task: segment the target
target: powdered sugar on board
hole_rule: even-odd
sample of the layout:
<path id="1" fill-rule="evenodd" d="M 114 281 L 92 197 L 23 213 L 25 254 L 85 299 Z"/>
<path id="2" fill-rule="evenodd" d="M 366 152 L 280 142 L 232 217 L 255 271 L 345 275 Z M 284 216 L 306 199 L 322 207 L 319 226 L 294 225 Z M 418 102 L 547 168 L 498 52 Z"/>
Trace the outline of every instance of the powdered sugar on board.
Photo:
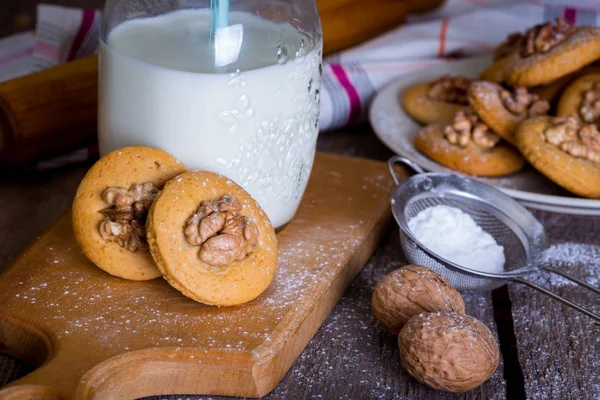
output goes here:
<path id="1" fill-rule="evenodd" d="M 260 299 L 260 305 L 269 312 L 251 312 L 259 306 L 255 301 L 243 307 L 217 309 L 199 304 L 187 299 L 159 279 L 155 281 L 135 283 L 108 276 L 98 280 L 95 276 L 105 274 L 89 264 L 82 268 L 73 269 L 57 254 L 53 255 L 54 246 L 47 247 L 48 263 L 54 265 L 53 269 L 45 271 L 43 278 L 35 275 L 13 284 L 15 308 L 20 308 L 19 304 L 26 303 L 43 310 L 42 321 L 57 321 L 62 328 L 57 334 L 59 338 L 74 335 L 96 334 L 103 346 L 112 347 L 128 340 L 115 340 L 129 335 L 133 337 L 142 332 L 153 346 L 200 347 L 244 350 L 270 340 L 270 330 L 290 313 L 293 308 L 304 304 L 305 296 L 314 295 L 313 288 L 323 281 L 327 281 L 344 266 L 348 249 L 356 248 L 361 241 L 356 237 L 348 237 L 344 239 L 334 238 L 327 241 L 301 241 L 289 246 L 284 245 L 280 252 L 278 272 L 273 283 Z M 332 236 L 327 228 L 316 227 L 312 238 Z M 180 336 L 171 334 L 173 325 L 183 327 L 190 333 Z M 346 227 L 351 231 L 358 231 L 367 221 L 359 220 L 356 224 Z M 203 329 L 203 335 L 197 338 L 194 327 L 199 325 L 213 329 Z M 248 329 L 247 326 L 264 326 L 264 330 Z M 98 303 L 102 306 L 102 313 L 93 311 Z M 75 252 L 80 250 L 69 248 Z"/>
<path id="2" fill-rule="evenodd" d="M 559 243 L 551 246 L 544 254 L 543 263 L 547 265 L 566 270 L 577 277 L 594 286 L 600 287 L 600 246 L 590 244 L 570 243 Z M 543 271 L 528 276 L 525 278 L 546 287 L 556 287 L 577 285 L 575 283 L 559 275 Z"/>
<path id="3" fill-rule="evenodd" d="M 362 267 L 360 263 L 377 242 L 376 226 L 380 226 L 386 218 L 390 219 L 389 198 L 393 185 L 385 165 L 357 159 L 342 159 L 337 156 L 318 156 L 313 174 L 318 177 L 311 181 L 301 207 L 294 221 L 279 235 L 279 268 L 273 283 L 259 298 L 243 306 L 220 308 L 203 305 L 186 298 L 161 279 L 144 282 L 132 282 L 110 276 L 87 261 L 74 242 L 69 216 L 64 217 L 36 242 L 15 265 L 7 270 L 0 282 L 0 314 L 7 313 L 34 323 L 39 328 L 52 333 L 62 361 L 73 359 L 73 369 L 62 374 L 77 374 L 110 357 L 128 352 L 155 347 L 168 348 L 168 356 L 194 364 L 219 359 L 220 355 L 238 351 L 252 353 L 252 362 L 272 362 L 269 358 L 287 344 L 285 356 L 299 352 L 330 309 L 320 303 L 328 304 L 344 285 Z M 273 365 L 273 369 L 286 369 L 287 364 Z"/>
<path id="4" fill-rule="evenodd" d="M 546 400 L 562 398 L 600 398 L 600 341 L 599 327 L 589 318 L 548 297 L 538 293 L 522 285 L 512 284 L 510 288 L 515 332 L 519 348 L 519 356 L 525 379 L 525 387 L 528 398 Z M 600 246 L 592 244 L 570 243 L 571 242 L 553 244 L 545 254 L 543 264 L 560 269 L 596 287 L 600 287 Z M 599 312 L 597 295 L 558 275 L 543 271 L 524 277 L 546 288 L 557 294 L 594 311 Z M 592 229 L 589 234 L 595 234 Z M 577 223 L 576 219 L 570 223 Z"/>
<path id="5" fill-rule="evenodd" d="M 388 273 L 407 264 L 401 249 L 397 228 L 389 236 L 347 291 L 344 296 L 285 378 L 272 392 L 273 398 L 293 398 L 304 392 L 321 394 L 314 399 L 338 399 L 342 400 L 369 399 L 381 400 L 436 398 L 442 393 L 418 383 L 401 368 L 396 337 L 388 333 L 379 325 L 371 310 L 371 297 L 376 284 Z M 496 336 L 489 293 L 469 293 L 464 296 L 467 313 L 483 321 Z M 497 400 L 506 398 L 501 365 L 493 376 L 480 390 L 481 397 Z"/>

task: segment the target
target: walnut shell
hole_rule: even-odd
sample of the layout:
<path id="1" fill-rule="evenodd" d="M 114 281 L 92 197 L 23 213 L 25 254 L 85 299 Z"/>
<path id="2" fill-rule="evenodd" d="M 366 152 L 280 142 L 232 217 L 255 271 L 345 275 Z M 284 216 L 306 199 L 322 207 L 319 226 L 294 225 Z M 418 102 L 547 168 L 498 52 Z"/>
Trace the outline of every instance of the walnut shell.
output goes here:
<path id="1" fill-rule="evenodd" d="M 410 318 L 424 312 L 448 311 L 465 312 L 465 305 L 460 293 L 451 286 L 445 278 L 427 268 L 416 265 L 407 265 L 386 275 L 376 286 L 372 298 L 372 311 L 385 330 L 396 336 Z"/>
<path id="2" fill-rule="evenodd" d="M 424 313 L 412 318 L 401 331 L 398 338 L 398 342 L 402 366 L 414 377 L 419 381 L 435 389 L 453 392 L 466 392 L 479 386 L 489 378 L 497 368 L 499 361 L 499 350 L 495 338 L 487 327 L 483 323 L 468 315 L 445 311 L 436 313 Z"/>

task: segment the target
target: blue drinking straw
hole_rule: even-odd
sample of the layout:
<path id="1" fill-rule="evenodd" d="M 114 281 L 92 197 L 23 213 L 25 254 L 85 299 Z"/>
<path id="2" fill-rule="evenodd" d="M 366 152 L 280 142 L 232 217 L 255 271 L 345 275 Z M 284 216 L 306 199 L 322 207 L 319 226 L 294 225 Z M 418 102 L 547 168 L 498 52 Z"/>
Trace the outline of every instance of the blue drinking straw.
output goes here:
<path id="1" fill-rule="evenodd" d="M 215 42 L 216 32 L 221 29 L 228 27 L 229 23 L 228 19 L 229 13 L 229 0 L 211 0 L 210 5 L 210 11 L 211 15 L 210 22 L 210 38 L 211 54 L 213 63 L 212 63 L 216 71 L 218 71 L 222 68 L 217 67 L 215 64 L 216 43 Z"/>

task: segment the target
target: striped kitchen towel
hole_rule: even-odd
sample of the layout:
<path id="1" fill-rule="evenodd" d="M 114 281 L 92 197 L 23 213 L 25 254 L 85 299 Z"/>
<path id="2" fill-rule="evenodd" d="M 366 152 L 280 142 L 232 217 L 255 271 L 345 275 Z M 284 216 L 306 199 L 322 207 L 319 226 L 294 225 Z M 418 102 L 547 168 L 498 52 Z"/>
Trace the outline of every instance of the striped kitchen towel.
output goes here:
<path id="1" fill-rule="evenodd" d="M 577 8 L 548 1 L 476 0 L 449 0 L 443 8 L 431 14 L 409 18 L 407 24 L 356 47 L 328 58 L 323 74 L 321 104 L 321 129 L 337 128 L 365 119 L 370 102 L 378 90 L 403 75 L 437 64 L 461 58 L 489 53 L 512 32 L 523 31 L 533 25 L 563 17 L 571 22 L 584 25 L 600 25 L 600 3 L 580 1 Z"/>
<path id="2" fill-rule="evenodd" d="M 595 0 L 579 0 L 577 6 L 560 4 L 559 0 L 448 0 L 442 8 L 432 13 L 409 17 L 407 23 L 387 33 L 356 47 L 327 58 L 324 64 L 322 81 L 320 126 L 322 131 L 334 129 L 364 120 L 370 102 L 378 90 L 390 82 L 404 75 L 439 63 L 450 62 L 454 59 L 488 53 L 510 33 L 524 30 L 532 25 L 562 17 L 577 24 L 600 25 L 600 4 Z M 36 32 L 28 32 L 0 39 L 0 81 L 9 79 L 92 54 L 97 51 L 100 22 L 100 11 L 88 9 L 83 10 L 50 5 L 39 5 Z M 86 159 L 91 152 L 82 150 L 59 158 L 40 163 L 39 168 L 50 168 Z"/>

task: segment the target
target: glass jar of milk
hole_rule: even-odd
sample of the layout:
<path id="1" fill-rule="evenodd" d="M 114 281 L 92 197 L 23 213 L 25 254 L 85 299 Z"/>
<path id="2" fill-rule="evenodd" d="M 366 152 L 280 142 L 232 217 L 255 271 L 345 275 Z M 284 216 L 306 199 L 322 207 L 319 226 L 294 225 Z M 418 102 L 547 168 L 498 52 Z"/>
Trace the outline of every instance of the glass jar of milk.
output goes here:
<path id="1" fill-rule="evenodd" d="M 312 168 L 318 131 L 319 97 L 322 52 L 321 31 L 315 0 L 214 0 L 210 1 L 178 0 L 108 0 L 105 6 L 100 48 L 99 141 L 101 155 L 128 145 L 144 145 L 163 149 L 171 153 L 190 168 L 218 172 L 239 183 L 261 204 L 275 227 L 281 227 L 291 220 L 300 202 Z"/>

